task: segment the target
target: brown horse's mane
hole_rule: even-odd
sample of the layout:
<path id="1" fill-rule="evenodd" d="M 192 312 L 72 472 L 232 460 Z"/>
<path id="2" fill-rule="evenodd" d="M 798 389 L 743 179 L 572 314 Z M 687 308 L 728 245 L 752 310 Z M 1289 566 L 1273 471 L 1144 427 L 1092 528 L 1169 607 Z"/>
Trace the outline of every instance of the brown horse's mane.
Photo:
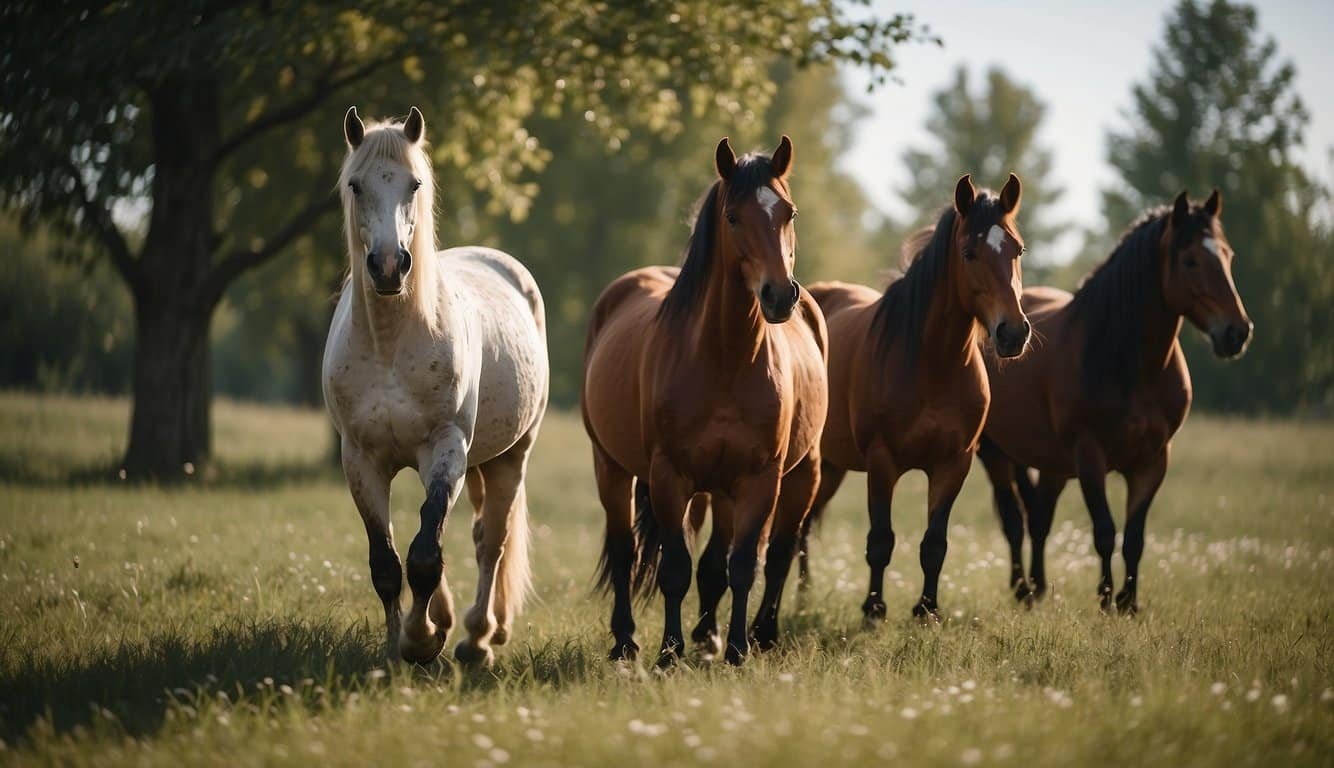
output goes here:
<path id="1" fill-rule="evenodd" d="M 1159 245 L 1172 213 L 1171 206 L 1161 206 L 1145 212 L 1131 224 L 1108 258 L 1084 279 L 1069 305 L 1074 318 L 1078 319 L 1083 336 L 1084 350 L 1081 374 L 1087 392 L 1121 398 L 1133 389 L 1139 377 L 1139 358 L 1145 338 L 1145 316 L 1151 302 L 1164 302 L 1159 274 Z M 1199 232 L 1212 226 L 1211 218 L 1201 207 L 1193 207 L 1185 226 L 1176 228 L 1173 234 L 1172 253 L 1191 242 Z"/>
<path id="2" fill-rule="evenodd" d="M 945 280 L 952 246 L 953 230 L 958 214 L 953 206 L 946 206 L 942 211 L 935 226 L 922 229 L 913 235 L 904 243 L 903 252 L 908 264 L 906 271 L 891 282 L 877 303 L 870 329 L 876 340 L 875 353 L 881 365 L 888 365 L 894 342 L 901 338 L 904 343 L 904 361 L 909 372 L 916 369 L 933 294 L 937 286 Z M 970 235 L 982 235 L 1004 218 L 999 198 L 986 189 L 977 194 L 966 220 Z"/>
<path id="3" fill-rule="evenodd" d="M 690 240 L 676 281 L 658 309 L 658 317 L 666 322 L 675 324 L 692 315 L 699 301 L 706 291 L 713 263 L 719 214 L 720 180 L 712 184 L 701 200 Z M 725 202 L 733 203 L 747 196 L 753 196 L 758 188 L 768 184 L 774 177 L 769 154 L 751 153 L 740 158 L 727 181 Z"/>

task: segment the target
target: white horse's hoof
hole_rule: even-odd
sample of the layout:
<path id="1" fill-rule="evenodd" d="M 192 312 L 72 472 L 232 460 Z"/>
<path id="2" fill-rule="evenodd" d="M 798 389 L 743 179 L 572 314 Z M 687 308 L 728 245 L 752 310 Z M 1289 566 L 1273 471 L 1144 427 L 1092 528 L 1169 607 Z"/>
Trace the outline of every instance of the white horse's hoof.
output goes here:
<path id="1" fill-rule="evenodd" d="M 494 631 L 491 636 L 490 641 L 491 645 L 504 645 L 508 642 L 510 631 L 510 627 L 506 625 L 499 625 Z"/>
<path id="2" fill-rule="evenodd" d="M 494 663 L 494 653 L 489 645 L 475 645 L 466 640 L 459 643 L 454 650 L 455 659 L 464 665 L 490 668 Z"/>

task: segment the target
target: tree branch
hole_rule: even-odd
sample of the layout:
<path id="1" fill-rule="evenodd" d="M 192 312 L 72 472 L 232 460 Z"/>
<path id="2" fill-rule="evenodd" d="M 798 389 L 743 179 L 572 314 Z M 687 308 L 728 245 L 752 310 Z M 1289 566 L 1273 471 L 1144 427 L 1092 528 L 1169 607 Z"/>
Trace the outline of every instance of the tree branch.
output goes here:
<path id="1" fill-rule="evenodd" d="M 212 160 L 216 164 L 251 141 L 269 131 L 281 126 L 301 119 L 337 90 L 367 77 L 383 66 L 399 58 L 404 52 L 397 48 L 389 54 L 370 61 L 361 66 L 340 74 L 335 74 L 337 63 L 321 74 L 315 81 L 309 91 L 301 97 L 283 106 L 275 108 L 259 116 L 222 141 Z"/>
<path id="2" fill-rule="evenodd" d="M 97 239 L 106 250 L 114 267 L 135 294 L 139 289 L 142 278 L 142 274 L 139 263 L 134 257 L 125 238 L 116 225 L 108 209 L 88 195 L 86 186 L 77 168 L 68 164 L 67 171 L 75 178 L 79 207 L 82 214 L 82 227 L 90 234 Z"/>
<path id="3" fill-rule="evenodd" d="M 244 272 L 269 260 L 308 231 L 325 215 L 337 209 L 340 199 L 327 192 L 315 196 L 314 200 L 295 215 L 272 236 L 266 239 L 259 249 L 239 248 L 233 251 L 212 269 L 205 281 L 201 296 L 208 306 L 213 306 L 220 300 L 227 287 Z"/>

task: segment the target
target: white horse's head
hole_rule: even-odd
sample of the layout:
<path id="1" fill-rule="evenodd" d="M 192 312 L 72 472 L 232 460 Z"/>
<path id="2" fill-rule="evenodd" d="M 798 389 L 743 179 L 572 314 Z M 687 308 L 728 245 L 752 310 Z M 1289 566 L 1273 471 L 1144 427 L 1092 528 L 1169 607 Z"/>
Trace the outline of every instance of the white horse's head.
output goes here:
<path id="1" fill-rule="evenodd" d="M 345 219 L 345 230 L 355 283 L 358 270 L 363 268 L 370 285 L 379 296 L 402 296 L 428 300 L 433 288 L 428 282 L 436 246 L 433 219 L 434 191 L 433 174 L 425 148 L 423 115 L 413 106 L 406 120 L 364 124 L 353 106 L 345 115 L 344 130 L 348 151 L 339 179 Z"/>

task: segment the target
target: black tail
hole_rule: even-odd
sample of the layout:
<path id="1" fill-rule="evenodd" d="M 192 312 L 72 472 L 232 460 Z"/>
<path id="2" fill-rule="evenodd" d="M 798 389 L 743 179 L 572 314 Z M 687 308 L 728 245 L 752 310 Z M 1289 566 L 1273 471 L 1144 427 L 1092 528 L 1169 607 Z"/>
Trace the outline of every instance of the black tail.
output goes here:
<path id="1" fill-rule="evenodd" d="M 661 553 L 661 535 L 652 507 L 648 483 L 640 478 L 636 478 L 635 489 L 635 532 L 637 559 L 631 582 L 632 592 L 641 600 L 649 600 L 652 596 L 656 585 Z"/>
<path id="2" fill-rule="evenodd" d="M 660 559 L 661 545 L 659 528 L 653 513 L 647 483 L 637 478 L 635 484 L 635 502 L 633 534 L 614 537 L 607 534 L 597 568 L 594 590 L 606 595 L 612 591 L 612 549 L 622 549 L 621 555 L 632 563 L 630 573 L 631 593 L 643 602 L 653 596 Z"/>

